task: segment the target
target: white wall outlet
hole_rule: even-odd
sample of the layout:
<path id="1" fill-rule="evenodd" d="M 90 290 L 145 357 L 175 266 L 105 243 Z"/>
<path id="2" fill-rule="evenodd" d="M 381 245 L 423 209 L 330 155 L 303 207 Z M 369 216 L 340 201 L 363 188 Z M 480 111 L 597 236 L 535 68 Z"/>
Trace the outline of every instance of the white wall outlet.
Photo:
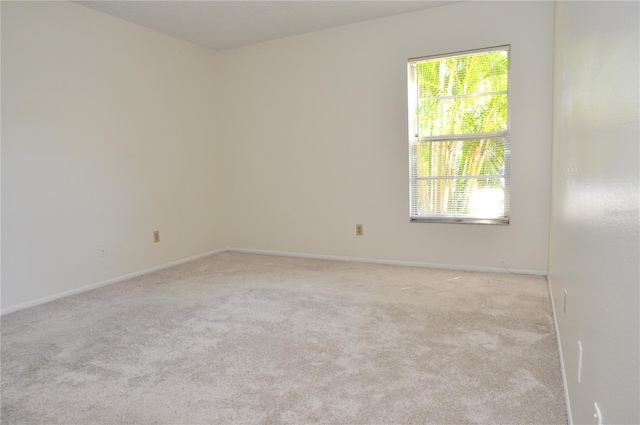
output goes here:
<path id="1" fill-rule="evenodd" d="M 106 257 L 108 256 L 106 244 L 100 244 L 99 243 L 98 248 L 99 257 Z"/>
<path id="2" fill-rule="evenodd" d="M 578 372 L 577 377 L 578 383 L 581 383 L 582 360 L 583 349 L 581 343 L 581 341 L 578 341 Z"/>
<path id="3" fill-rule="evenodd" d="M 153 239 L 154 243 L 156 243 L 160 242 L 160 232 L 159 230 L 155 230 L 153 233 Z"/>
<path id="4" fill-rule="evenodd" d="M 361 236 L 363 235 L 363 224 L 356 224 L 356 235 Z"/>

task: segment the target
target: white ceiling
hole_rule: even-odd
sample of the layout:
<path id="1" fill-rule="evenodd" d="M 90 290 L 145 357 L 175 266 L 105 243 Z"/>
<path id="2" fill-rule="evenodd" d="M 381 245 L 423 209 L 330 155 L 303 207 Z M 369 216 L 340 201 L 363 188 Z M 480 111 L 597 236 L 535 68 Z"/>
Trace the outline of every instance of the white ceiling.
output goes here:
<path id="1" fill-rule="evenodd" d="M 367 20 L 441 6 L 459 1 L 437 1 L 433 0 L 411 1 L 368 1 L 364 0 L 348 1 L 274 1 L 270 0 L 252 1 L 223 1 L 219 0 L 197 1 L 83 1 L 77 0 L 76 3 L 113 16 L 216 50 L 221 50 L 324 29 Z"/>

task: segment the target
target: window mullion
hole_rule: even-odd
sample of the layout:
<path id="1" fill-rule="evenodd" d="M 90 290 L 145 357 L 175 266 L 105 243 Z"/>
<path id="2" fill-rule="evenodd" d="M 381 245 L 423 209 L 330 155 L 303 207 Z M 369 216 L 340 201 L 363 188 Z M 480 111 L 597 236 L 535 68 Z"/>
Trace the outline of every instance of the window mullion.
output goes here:
<path id="1" fill-rule="evenodd" d="M 503 178 L 506 176 L 503 174 L 491 174 L 493 175 L 485 174 L 476 174 L 474 175 L 456 175 L 438 176 L 418 177 L 414 177 L 414 181 L 420 181 L 443 180 L 447 180 L 468 179 L 482 179 Z"/>
<path id="2" fill-rule="evenodd" d="M 502 132 L 480 133 L 454 134 L 450 135 L 427 136 L 421 137 L 415 140 L 415 142 L 427 142 L 450 141 L 462 140 L 477 139 L 488 139 L 507 138 L 507 131 Z"/>
<path id="3" fill-rule="evenodd" d="M 504 91 L 486 92 L 455 95 L 451 95 L 432 97 L 428 97 L 418 98 L 418 101 L 429 101 L 446 100 L 467 98 L 489 96 L 500 95 L 504 95 L 508 93 L 508 91 Z"/>

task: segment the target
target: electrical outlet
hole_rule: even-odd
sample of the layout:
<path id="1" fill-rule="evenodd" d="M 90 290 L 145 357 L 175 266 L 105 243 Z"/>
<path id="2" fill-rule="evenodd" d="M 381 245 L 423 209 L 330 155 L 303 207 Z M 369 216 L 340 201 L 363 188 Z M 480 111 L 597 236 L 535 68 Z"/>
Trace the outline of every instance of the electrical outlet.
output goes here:
<path id="1" fill-rule="evenodd" d="M 99 257 L 106 257 L 108 256 L 106 244 L 100 244 L 99 243 L 98 248 Z"/>
<path id="2" fill-rule="evenodd" d="M 566 289 L 565 288 L 564 295 L 564 317 L 567 317 L 568 299 L 568 293 Z"/>
<path id="3" fill-rule="evenodd" d="M 160 234 L 159 230 L 155 230 L 153 233 L 153 239 L 154 243 L 156 243 L 160 242 Z"/>
<path id="4" fill-rule="evenodd" d="M 363 224 L 356 224 L 356 235 L 361 236 L 363 235 Z"/>

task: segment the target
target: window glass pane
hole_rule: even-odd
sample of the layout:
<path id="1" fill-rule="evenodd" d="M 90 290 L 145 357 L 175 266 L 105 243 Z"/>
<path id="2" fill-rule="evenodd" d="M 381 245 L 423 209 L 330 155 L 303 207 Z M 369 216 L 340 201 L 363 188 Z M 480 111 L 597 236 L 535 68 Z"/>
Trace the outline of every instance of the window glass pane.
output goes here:
<path id="1" fill-rule="evenodd" d="M 417 110 L 420 137 L 442 135 L 497 132 L 506 130 L 507 123 L 508 55 L 506 50 L 493 51 L 439 58 L 416 62 L 414 71 L 418 91 Z"/>
<path id="2" fill-rule="evenodd" d="M 415 197 L 413 216 L 427 216 L 433 214 L 437 214 L 450 217 L 463 216 L 471 216 L 479 218 L 496 218 L 505 216 L 505 191 L 503 178 L 476 178 L 472 179 L 452 179 L 420 180 L 416 181 L 413 188 Z"/>
<path id="3" fill-rule="evenodd" d="M 417 177 L 445 177 L 487 175 L 504 175 L 505 169 L 505 138 L 493 138 L 491 139 L 477 139 L 450 141 L 418 142 L 416 146 L 415 162 Z"/>
<path id="4" fill-rule="evenodd" d="M 419 127 L 419 137 L 423 137 L 462 134 L 503 132 L 507 130 L 507 93 L 502 94 L 482 95 L 472 97 L 419 99 L 418 107 Z"/>

